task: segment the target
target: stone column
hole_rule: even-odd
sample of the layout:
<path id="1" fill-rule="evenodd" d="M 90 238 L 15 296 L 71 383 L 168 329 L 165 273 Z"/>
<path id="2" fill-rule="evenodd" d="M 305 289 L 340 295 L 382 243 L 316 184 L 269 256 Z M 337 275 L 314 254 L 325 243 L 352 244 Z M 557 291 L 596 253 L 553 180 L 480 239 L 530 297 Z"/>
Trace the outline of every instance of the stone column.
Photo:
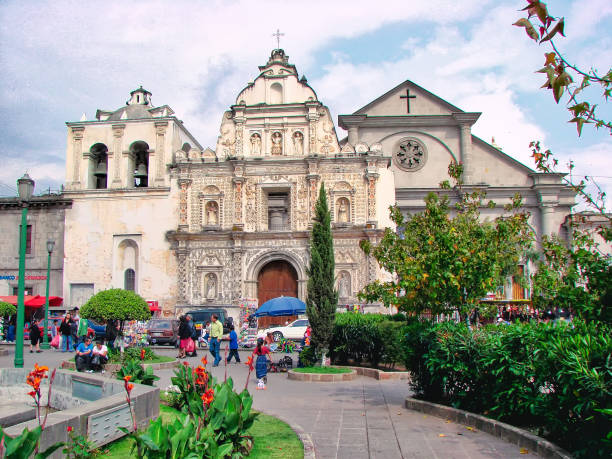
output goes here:
<path id="1" fill-rule="evenodd" d="M 188 210 L 188 190 L 192 181 L 193 180 L 187 179 L 179 179 L 178 184 L 180 189 L 179 202 L 179 222 L 178 231 L 189 231 Z"/>
<path id="2" fill-rule="evenodd" d="M 481 113 L 460 112 L 456 113 L 453 113 L 452 116 L 458 124 L 459 128 L 460 142 L 460 160 L 463 165 L 463 184 L 472 184 L 475 179 L 475 175 L 472 152 L 472 144 L 471 127 L 478 119 Z"/>
<path id="3" fill-rule="evenodd" d="M 318 103 L 307 103 L 306 104 L 309 110 L 306 118 L 308 122 L 308 147 L 304 146 L 305 154 L 312 155 L 317 153 L 316 148 L 317 134 L 316 130 L 319 117 L 317 110 Z"/>
<path id="4" fill-rule="evenodd" d="M 182 247 L 177 250 L 178 264 L 178 303 L 185 304 L 187 300 L 187 269 L 188 257 L 189 249 Z M 178 242 L 182 245 L 184 245 L 184 241 Z"/>
<path id="5" fill-rule="evenodd" d="M 114 163 L 113 172 L 112 188 L 122 188 L 121 167 L 120 165 L 123 151 L 122 150 L 122 140 L 125 128 L 125 124 L 112 125 L 113 141 L 113 152 L 108 156 L 112 156 L 112 162 Z M 107 171 L 110 175 L 111 165 L 110 163 Z"/>
<path id="6" fill-rule="evenodd" d="M 78 189 L 80 186 L 80 164 L 82 160 L 83 151 L 82 150 L 82 143 L 84 131 L 85 127 L 72 127 L 73 155 L 73 178 L 71 186 L 74 189 Z"/>
<path id="7" fill-rule="evenodd" d="M 373 228 L 377 227 L 376 208 L 376 182 L 380 174 L 366 171 L 365 178 L 367 181 L 367 221 L 366 223 L 368 227 Z"/>
<path id="8" fill-rule="evenodd" d="M 244 225 L 242 207 L 242 194 L 243 184 L 245 180 L 243 176 L 233 177 L 234 191 L 234 211 L 233 228 L 240 230 L 244 230 Z"/>
<path id="9" fill-rule="evenodd" d="M 165 134 L 167 129 L 168 123 L 167 121 L 155 122 L 156 136 L 156 141 L 155 154 L 157 158 L 155 172 L 155 186 L 164 186 L 165 182 Z M 149 183 L 150 186 L 153 183 Z"/>
<path id="10" fill-rule="evenodd" d="M 540 207 L 541 217 L 541 227 L 542 235 L 548 235 L 557 234 L 553 227 L 553 219 L 555 211 L 555 203 L 542 203 Z"/>
<path id="11" fill-rule="evenodd" d="M 460 124 L 460 137 L 461 159 L 463 166 L 463 182 L 466 184 L 471 184 L 474 178 L 473 174 L 471 134 L 471 126 L 466 123 Z"/>
<path id="12" fill-rule="evenodd" d="M 308 226 L 310 227 L 312 224 L 312 220 L 315 215 L 315 207 L 318 197 L 318 188 L 319 174 L 308 174 L 306 177 L 308 185 L 309 193 L 309 205 Z"/>
<path id="13" fill-rule="evenodd" d="M 359 130 L 357 126 L 350 126 L 348 130 L 348 143 L 353 146 L 354 146 L 358 143 L 359 139 Z"/>

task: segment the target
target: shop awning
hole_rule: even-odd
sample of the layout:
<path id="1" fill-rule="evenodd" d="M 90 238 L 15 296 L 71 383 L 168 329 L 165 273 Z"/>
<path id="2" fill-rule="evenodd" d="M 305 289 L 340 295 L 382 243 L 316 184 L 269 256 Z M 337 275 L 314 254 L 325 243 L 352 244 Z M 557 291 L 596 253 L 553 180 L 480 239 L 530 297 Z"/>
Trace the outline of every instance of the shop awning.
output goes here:
<path id="1" fill-rule="evenodd" d="M 39 308 L 45 305 L 46 297 L 38 295 L 24 295 L 24 304 L 26 307 Z M 63 298 L 55 296 L 49 296 L 49 306 L 62 306 Z M 16 306 L 18 302 L 16 294 L 11 296 L 0 296 L 0 301 L 3 301 L 12 304 Z"/>

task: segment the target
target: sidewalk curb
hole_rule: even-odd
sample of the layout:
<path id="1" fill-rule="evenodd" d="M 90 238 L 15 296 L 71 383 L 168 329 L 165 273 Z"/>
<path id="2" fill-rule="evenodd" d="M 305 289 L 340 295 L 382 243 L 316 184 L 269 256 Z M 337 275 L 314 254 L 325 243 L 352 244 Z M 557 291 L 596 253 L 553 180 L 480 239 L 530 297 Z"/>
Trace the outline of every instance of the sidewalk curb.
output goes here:
<path id="1" fill-rule="evenodd" d="M 313 441 L 310 434 L 306 433 L 304 429 L 300 426 L 289 421 L 282 416 L 271 414 L 261 410 L 256 410 L 265 414 L 276 418 L 288 424 L 291 428 L 298 436 L 303 445 L 304 449 L 304 459 L 316 459 L 316 455 Z"/>
<path id="2" fill-rule="evenodd" d="M 405 400 L 405 408 L 425 413 L 461 424 L 472 427 L 506 441 L 517 445 L 537 454 L 542 457 L 558 459 L 572 459 L 572 456 L 566 451 L 554 444 L 523 429 L 483 416 L 466 411 L 443 405 L 407 397 Z"/>

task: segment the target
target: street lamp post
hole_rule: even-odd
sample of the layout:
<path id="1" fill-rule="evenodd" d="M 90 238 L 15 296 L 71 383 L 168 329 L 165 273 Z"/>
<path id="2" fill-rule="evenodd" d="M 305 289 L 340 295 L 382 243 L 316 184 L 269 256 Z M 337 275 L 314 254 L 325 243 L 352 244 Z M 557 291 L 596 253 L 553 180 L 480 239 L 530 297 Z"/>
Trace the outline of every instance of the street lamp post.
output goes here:
<path id="1" fill-rule="evenodd" d="M 22 205 L 22 214 L 20 232 L 19 261 L 18 282 L 18 296 L 15 351 L 14 364 L 15 368 L 23 368 L 24 362 L 23 356 L 25 307 L 24 302 L 25 280 L 25 256 L 27 240 L 27 219 L 28 205 L 34 190 L 35 182 L 26 174 L 17 181 L 19 198 Z"/>
<path id="2" fill-rule="evenodd" d="M 50 268 L 51 254 L 52 254 L 55 242 L 52 240 L 48 240 L 47 243 L 48 258 L 47 269 L 46 290 L 45 313 L 44 317 L 43 334 L 43 341 L 41 345 L 41 349 L 48 349 L 50 348 L 48 340 L 48 326 L 49 304 L 49 294 L 50 272 Z"/>

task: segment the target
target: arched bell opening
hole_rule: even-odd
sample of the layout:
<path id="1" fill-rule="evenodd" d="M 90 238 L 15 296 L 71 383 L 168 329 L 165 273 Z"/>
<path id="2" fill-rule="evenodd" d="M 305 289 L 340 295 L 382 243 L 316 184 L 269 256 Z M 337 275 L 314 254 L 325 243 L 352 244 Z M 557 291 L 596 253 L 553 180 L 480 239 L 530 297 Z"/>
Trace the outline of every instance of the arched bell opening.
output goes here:
<path id="1" fill-rule="evenodd" d="M 102 143 L 95 143 L 90 149 L 90 188 L 99 189 L 107 189 L 108 165 L 108 149 L 106 145 Z"/>
<path id="2" fill-rule="evenodd" d="M 135 141 L 130 147 L 131 158 L 133 162 L 132 173 L 133 187 L 148 187 L 149 171 L 149 145 L 143 141 Z"/>

